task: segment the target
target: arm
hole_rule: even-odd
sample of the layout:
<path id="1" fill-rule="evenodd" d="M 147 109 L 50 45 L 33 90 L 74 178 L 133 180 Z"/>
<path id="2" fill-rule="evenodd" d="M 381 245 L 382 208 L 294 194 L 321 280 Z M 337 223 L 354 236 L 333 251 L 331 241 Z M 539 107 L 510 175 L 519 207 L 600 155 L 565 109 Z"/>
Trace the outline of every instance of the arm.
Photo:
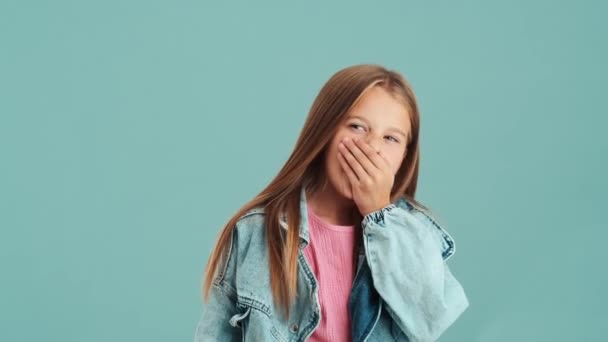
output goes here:
<path id="1" fill-rule="evenodd" d="M 460 316 L 470 304 L 462 287 L 452 274 L 445 261 L 454 253 L 454 243 L 449 235 L 425 214 L 412 207 L 391 204 L 364 216 L 362 223 L 366 256 L 371 270 L 374 286 L 386 304 L 387 311 L 411 342 L 434 341 Z"/>
<path id="2" fill-rule="evenodd" d="M 236 253 L 236 227 L 232 234 L 232 244 L 226 253 L 224 252 L 223 257 L 218 265 L 212 284 L 209 290 L 208 302 L 205 305 L 201 316 L 196 327 L 194 342 L 217 341 L 242 341 L 242 332 L 240 328 L 235 328 L 239 319 L 243 318 L 238 312 L 236 305 L 236 292 L 234 289 L 234 281 Z"/>

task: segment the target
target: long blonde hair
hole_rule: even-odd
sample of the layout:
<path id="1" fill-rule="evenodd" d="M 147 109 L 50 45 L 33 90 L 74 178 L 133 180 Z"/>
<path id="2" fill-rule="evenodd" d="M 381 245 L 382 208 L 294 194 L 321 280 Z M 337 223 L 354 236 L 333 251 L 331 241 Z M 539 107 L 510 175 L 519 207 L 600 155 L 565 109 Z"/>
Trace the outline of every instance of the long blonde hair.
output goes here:
<path id="1" fill-rule="evenodd" d="M 232 231 L 240 217 L 250 210 L 258 206 L 264 206 L 265 218 L 266 240 L 269 259 L 270 281 L 274 301 L 289 317 L 289 308 L 296 295 L 299 242 L 300 209 L 300 190 L 302 185 L 313 192 L 324 187 L 327 181 L 324 172 L 324 152 L 339 126 L 366 91 L 375 86 L 381 87 L 406 106 L 410 115 L 411 129 L 410 139 L 407 143 L 407 153 L 396 175 L 391 193 L 391 201 L 403 196 L 414 205 L 424 210 L 428 209 L 414 199 L 417 185 L 419 162 L 419 130 L 420 122 L 417 102 L 411 86 L 405 78 L 397 72 L 375 64 L 360 64 L 347 67 L 335 73 L 324 85 L 315 99 L 293 150 L 287 161 L 273 180 L 254 198 L 239 209 L 230 219 L 223 228 L 208 261 L 205 271 L 203 290 L 203 296 L 206 303 L 215 271 L 223 251 L 229 246 Z M 286 236 L 279 224 L 280 216 L 282 212 L 286 213 L 288 230 Z"/>

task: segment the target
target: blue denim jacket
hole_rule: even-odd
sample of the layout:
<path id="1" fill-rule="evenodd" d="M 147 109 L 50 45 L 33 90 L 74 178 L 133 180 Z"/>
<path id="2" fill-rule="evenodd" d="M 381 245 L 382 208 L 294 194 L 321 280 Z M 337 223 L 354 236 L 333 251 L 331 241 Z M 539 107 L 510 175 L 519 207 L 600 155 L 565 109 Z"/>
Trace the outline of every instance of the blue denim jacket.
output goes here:
<path id="1" fill-rule="evenodd" d="M 362 222 L 364 248 L 360 251 L 359 260 L 348 303 L 348 313 L 351 317 L 352 341 L 401 341 L 420 342 L 435 341 L 470 305 L 462 286 L 449 270 L 446 260 L 455 253 L 454 239 L 426 213 L 414 207 L 402 196 L 396 201 L 365 216 Z M 209 297 L 195 331 L 195 342 L 212 341 L 304 341 L 312 334 L 322 318 L 318 296 L 318 282 L 302 252 L 309 242 L 306 195 L 302 187 L 300 205 L 301 215 L 297 297 L 290 309 L 290 317 L 286 321 L 274 304 L 269 282 L 270 278 L 264 228 L 264 211 L 262 207 L 253 208 L 240 218 L 232 235 L 232 243 L 223 256 L 210 289 Z M 288 229 L 284 214 L 280 226 Z"/>

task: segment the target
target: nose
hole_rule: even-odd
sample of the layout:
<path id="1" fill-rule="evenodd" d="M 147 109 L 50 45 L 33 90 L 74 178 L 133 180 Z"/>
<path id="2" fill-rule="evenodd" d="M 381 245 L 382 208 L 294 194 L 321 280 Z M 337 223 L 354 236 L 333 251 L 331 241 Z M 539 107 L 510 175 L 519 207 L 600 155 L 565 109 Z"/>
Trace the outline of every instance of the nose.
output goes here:
<path id="1" fill-rule="evenodd" d="M 373 134 L 368 134 L 365 139 L 368 144 L 372 147 L 372 149 L 378 153 L 380 150 L 380 143 L 378 137 L 377 137 Z M 381 136 L 380 139 L 381 141 Z"/>

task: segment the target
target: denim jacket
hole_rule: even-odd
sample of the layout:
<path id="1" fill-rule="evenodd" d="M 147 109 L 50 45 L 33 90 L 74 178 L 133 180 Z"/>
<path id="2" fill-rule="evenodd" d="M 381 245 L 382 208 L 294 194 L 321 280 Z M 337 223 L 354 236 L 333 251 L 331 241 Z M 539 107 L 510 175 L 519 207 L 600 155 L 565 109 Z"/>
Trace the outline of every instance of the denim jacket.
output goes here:
<path id="1" fill-rule="evenodd" d="M 348 303 L 353 342 L 394 341 L 426 342 L 435 340 L 469 307 L 469 301 L 461 285 L 452 274 L 445 261 L 455 253 L 454 239 L 426 213 L 416 208 L 401 196 L 397 201 L 364 216 L 362 222 L 363 246 L 359 253 L 359 260 Z M 322 320 L 318 294 L 318 282 L 302 251 L 309 243 L 306 193 L 302 187 L 301 198 L 300 248 L 298 259 L 297 297 L 290 307 L 290 316 L 287 321 L 274 305 L 271 291 L 264 225 L 264 211 L 262 207 L 253 208 L 240 218 L 232 235 L 232 243 L 223 255 L 210 288 L 209 297 L 195 330 L 194 342 L 213 341 L 306 341 Z M 284 213 L 280 222 L 283 228 L 288 229 Z"/>

